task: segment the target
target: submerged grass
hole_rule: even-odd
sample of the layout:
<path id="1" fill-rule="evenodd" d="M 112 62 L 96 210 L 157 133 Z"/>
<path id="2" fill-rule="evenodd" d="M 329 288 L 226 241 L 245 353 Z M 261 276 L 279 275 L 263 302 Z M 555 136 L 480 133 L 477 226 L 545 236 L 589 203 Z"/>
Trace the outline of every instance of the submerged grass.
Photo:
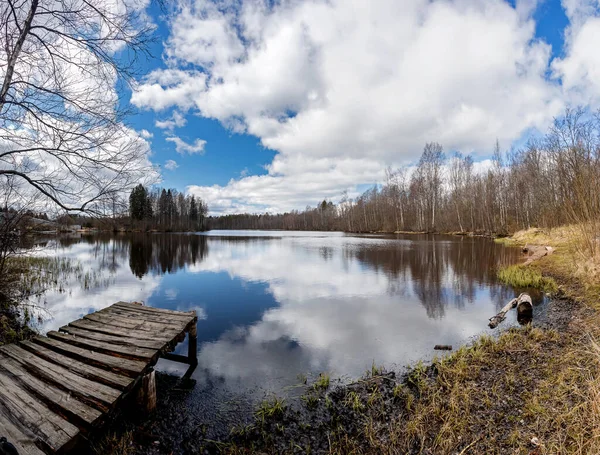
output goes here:
<path id="1" fill-rule="evenodd" d="M 502 245 L 511 246 L 515 246 L 517 243 L 513 238 L 509 237 L 497 237 L 493 239 L 494 242 Z"/>
<path id="2" fill-rule="evenodd" d="M 7 268 L 18 277 L 15 284 L 18 291 L 22 296 L 36 295 L 48 290 L 54 290 L 60 292 L 66 292 L 75 283 L 79 284 L 85 291 L 96 287 L 109 285 L 111 280 L 103 275 L 99 270 L 85 270 L 79 262 L 68 258 L 25 256 L 10 258 Z"/>
<path id="3" fill-rule="evenodd" d="M 48 291 L 63 293 L 71 292 L 76 285 L 85 290 L 109 286 L 114 280 L 114 276 L 104 274 L 102 270 L 85 270 L 80 262 L 72 259 L 42 256 L 19 255 L 7 258 L 4 270 L 0 279 L 0 344 L 9 343 L 29 338 L 35 334 L 31 323 L 42 320 L 50 316 L 43 303 L 43 295 Z"/>

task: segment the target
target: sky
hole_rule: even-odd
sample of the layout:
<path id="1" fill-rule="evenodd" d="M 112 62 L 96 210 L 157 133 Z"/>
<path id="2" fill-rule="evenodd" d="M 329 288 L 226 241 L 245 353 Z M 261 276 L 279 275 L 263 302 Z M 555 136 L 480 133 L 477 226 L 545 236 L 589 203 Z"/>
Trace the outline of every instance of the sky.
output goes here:
<path id="1" fill-rule="evenodd" d="M 439 142 L 447 153 L 458 151 L 471 154 L 482 164 L 489 158 L 497 139 L 503 150 L 521 146 L 531 137 L 542 134 L 568 106 L 600 107 L 600 0 L 222 0 L 176 0 L 164 11 L 151 2 L 146 13 L 156 26 L 156 40 L 151 49 L 154 57 L 145 61 L 133 90 L 121 93 L 122 101 L 136 109 L 129 123 L 150 144 L 150 160 L 160 167 L 161 185 L 200 197 L 208 203 L 210 214 L 280 212 L 314 206 L 324 198 L 337 202 L 345 190 L 352 198 L 371 185 L 384 181 L 385 168 L 415 164 L 427 142 Z"/>

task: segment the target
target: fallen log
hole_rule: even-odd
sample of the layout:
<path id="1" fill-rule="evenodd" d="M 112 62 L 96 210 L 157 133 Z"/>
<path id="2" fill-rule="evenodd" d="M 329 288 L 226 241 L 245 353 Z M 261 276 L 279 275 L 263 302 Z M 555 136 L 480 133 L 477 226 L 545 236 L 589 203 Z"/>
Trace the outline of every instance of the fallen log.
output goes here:
<path id="1" fill-rule="evenodd" d="M 533 306 L 531 297 L 527 294 L 522 294 L 519 299 L 517 306 L 517 319 L 520 324 L 525 324 L 531 322 L 533 318 Z"/>
<path id="2" fill-rule="evenodd" d="M 522 315 L 522 319 L 525 320 L 528 316 L 531 319 L 533 307 L 531 297 L 525 293 L 521 293 L 518 297 L 511 300 L 504 306 L 498 314 L 489 319 L 489 327 L 493 329 L 497 327 L 505 318 L 507 313 L 513 308 L 517 307 L 517 311 L 518 315 Z"/>

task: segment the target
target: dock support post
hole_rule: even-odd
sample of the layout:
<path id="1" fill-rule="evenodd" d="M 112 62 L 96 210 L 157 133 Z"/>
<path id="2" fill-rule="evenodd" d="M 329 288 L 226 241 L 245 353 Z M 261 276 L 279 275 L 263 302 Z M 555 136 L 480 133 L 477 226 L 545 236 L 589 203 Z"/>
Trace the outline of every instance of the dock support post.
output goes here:
<path id="1" fill-rule="evenodd" d="M 197 321 L 195 321 L 190 328 L 188 334 L 188 363 L 190 366 L 186 372 L 184 376 L 185 379 L 190 379 L 191 375 L 196 368 L 198 363 L 197 354 Z"/>
<path id="2" fill-rule="evenodd" d="M 137 402 L 145 411 L 149 413 L 155 410 L 157 403 L 155 373 L 154 369 L 152 369 L 141 378 L 140 387 L 138 391 L 137 398 Z"/>

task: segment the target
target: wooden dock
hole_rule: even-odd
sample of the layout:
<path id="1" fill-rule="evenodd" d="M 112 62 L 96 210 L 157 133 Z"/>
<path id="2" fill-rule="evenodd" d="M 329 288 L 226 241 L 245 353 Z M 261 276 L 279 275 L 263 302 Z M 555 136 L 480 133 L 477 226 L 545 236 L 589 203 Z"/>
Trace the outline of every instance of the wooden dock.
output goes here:
<path id="1" fill-rule="evenodd" d="M 75 447 L 92 430 L 100 426 L 108 415 L 131 395 L 144 410 L 151 410 L 156 403 L 153 367 L 160 357 L 190 364 L 186 377 L 190 375 L 197 364 L 196 348 L 197 342 L 196 330 L 197 316 L 195 312 L 180 312 L 150 307 L 132 303 L 118 302 L 104 309 L 83 317 L 43 336 L 14 344 L 0 346 L 0 437 L 4 437 L 15 446 L 20 455 L 34 455 L 64 453 Z M 190 334 L 188 356 L 170 354 L 177 344 L 185 339 L 186 333 Z"/>

